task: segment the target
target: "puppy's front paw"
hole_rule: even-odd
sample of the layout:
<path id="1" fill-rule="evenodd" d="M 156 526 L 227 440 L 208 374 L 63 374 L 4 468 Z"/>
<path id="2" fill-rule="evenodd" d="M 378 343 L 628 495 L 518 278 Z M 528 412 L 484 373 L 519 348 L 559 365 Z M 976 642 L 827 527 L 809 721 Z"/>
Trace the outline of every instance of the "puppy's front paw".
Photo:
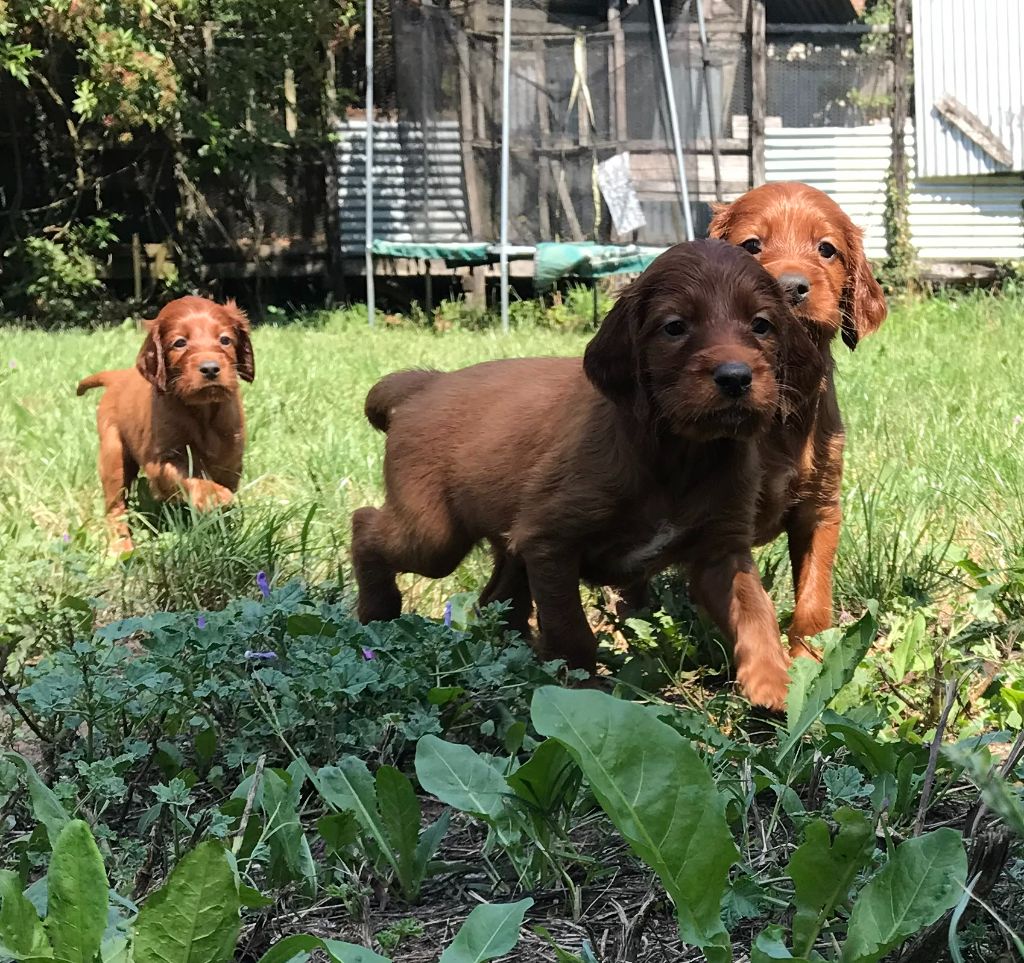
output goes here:
<path id="1" fill-rule="evenodd" d="M 111 541 L 108 547 L 108 551 L 111 556 L 118 557 L 131 553 L 135 549 L 131 537 L 124 536 Z"/>
<path id="2" fill-rule="evenodd" d="M 742 692 L 751 703 L 780 713 L 785 711 L 787 694 L 789 684 L 788 663 L 780 649 L 779 659 L 766 659 L 740 667 L 737 672 L 737 682 Z"/>
<path id="3" fill-rule="evenodd" d="M 790 653 L 790 658 L 796 658 L 800 657 L 809 658 L 819 663 L 823 660 L 820 653 L 809 645 L 802 639 L 797 639 L 791 640 Z"/>
<path id="4" fill-rule="evenodd" d="M 200 511 L 208 511 L 216 507 L 228 506 L 234 499 L 234 494 L 226 487 L 211 482 L 194 493 L 193 500 L 195 507 Z"/>

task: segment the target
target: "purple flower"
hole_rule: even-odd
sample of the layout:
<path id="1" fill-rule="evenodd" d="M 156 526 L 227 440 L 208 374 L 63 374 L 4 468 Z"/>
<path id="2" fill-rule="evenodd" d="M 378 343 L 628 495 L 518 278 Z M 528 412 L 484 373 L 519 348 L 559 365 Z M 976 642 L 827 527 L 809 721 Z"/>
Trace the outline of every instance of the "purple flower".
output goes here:
<path id="1" fill-rule="evenodd" d="M 257 573 L 256 580 L 257 584 L 262 595 L 265 599 L 270 597 L 270 588 L 269 581 L 265 572 L 261 571 Z"/>
<path id="2" fill-rule="evenodd" d="M 361 650 L 364 660 L 370 661 L 376 659 L 376 655 L 374 650 L 363 646 Z"/>
<path id="3" fill-rule="evenodd" d="M 260 651 L 246 650 L 244 653 L 244 658 L 248 660 L 257 661 L 269 661 L 277 659 L 277 654 L 272 651 Z"/>
<path id="4" fill-rule="evenodd" d="M 207 625 L 207 619 L 201 615 L 197 617 L 196 623 L 197 627 L 201 630 L 205 629 Z"/>
<path id="5" fill-rule="evenodd" d="M 443 625 L 450 627 L 452 623 L 452 604 L 451 600 L 448 600 L 445 605 L 443 619 Z"/>
<path id="6" fill-rule="evenodd" d="M 68 532 L 64 532 L 61 537 L 62 538 L 62 542 L 66 544 L 70 543 L 71 538 Z"/>

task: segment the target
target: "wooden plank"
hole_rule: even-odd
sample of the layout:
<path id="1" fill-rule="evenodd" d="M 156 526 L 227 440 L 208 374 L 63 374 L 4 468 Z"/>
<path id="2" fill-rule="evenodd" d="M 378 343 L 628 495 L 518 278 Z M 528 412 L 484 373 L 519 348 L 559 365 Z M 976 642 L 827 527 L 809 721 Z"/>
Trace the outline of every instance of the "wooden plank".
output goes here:
<path id="1" fill-rule="evenodd" d="M 483 237 L 485 232 L 481 190 L 472 134 L 473 119 L 470 56 L 468 40 L 463 32 L 459 32 L 457 39 L 457 52 L 460 82 L 460 95 L 459 114 L 462 161 L 471 236 L 475 238 Z"/>
<path id="2" fill-rule="evenodd" d="M 765 118 L 767 98 L 767 57 L 765 28 L 766 24 L 764 0 L 750 0 L 749 17 L 749 35 L 751 66 L 750 158 L 750 172 L 751 186 L 759 186 L 765 182 Z"/>
<path id="3" fill-rule="evenodd" d="M 550 137 L 550 122 L 546 72 L 546 47 L 543 40 L 537 39 L 532 43 L 536 62 L 536 85 L 538 124 L 541 144 L 545 144 Z M 539 200 L 539 228 L 542 241 L 552 239 L 550 212 L 551 176 L 549 161 L 542 155 L 537 157 L 539 184 L 538 188 Z"/>
<path id="4" fill-rule="evenodd" d="M 948 94 L 939 98 L 934 105 L 939 114 L 951 125 L 961 131 L 966 137 L 998 163 L 1006 167 L 1012 167 L 1013 161 L 1012 152 L 984 122 L 957 99 Z"/>
<path id="5" fill-rule="evenodd" d="M 891 166 L 897 198 L 907 198 L 908 172 L 906 161 L 905 131 L 908 115 L 908 89 L 910 81 L 909 40 L 906 34 L 908 0 L 895 0 L 893 25 L 895 30 L 892 40 L 893 74 L 893 99 L 890 117 L 891 131 Z"/>
<path id="6" fill-rule="evenodd" d="M 556 191 L 572 232 L 573 240 L 578 241 L 584 240 L 584 235 L 577 215 L 574 209 L 565 179 L 561 162 L 553 158 L 549 161 L 556 186 Z"/>

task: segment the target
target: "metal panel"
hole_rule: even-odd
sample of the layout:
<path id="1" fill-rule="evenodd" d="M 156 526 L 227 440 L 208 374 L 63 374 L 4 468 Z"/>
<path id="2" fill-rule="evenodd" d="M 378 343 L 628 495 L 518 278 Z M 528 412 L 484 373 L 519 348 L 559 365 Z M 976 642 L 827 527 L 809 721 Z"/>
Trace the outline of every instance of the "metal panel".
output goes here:
<path id="1" fill-rule="evenodd" d="M 460 242 L 469 239 L 459 128 L 457 122 L 439 122 L 429 126 L 425 145 L 423 129 L 418 125 L 377 119 L 374 126 L 374 231 L 377 239 L 397 242 L 406 241 Z M 365 188 L 365 121 L 347 120 L 337 126 L 338 141 L 335 153 L 341 247 L 344 252 L 361 251 L 364 246 Z"/>
<path id="2" fill-rule="evenodd" d="M 913 0 L 916 113 L 920 145 L 919 177 L 948 177 L 1024 170 L 1024 4 L 1019 0 Z M 1004 167 L 977 145 L 968 136 L 944 120 L 934 106 L 943 95 L 951 95 L 992 130 L 993 134 L 1010 150 L 1013 159 L 1011 168 Z"/>
<path id="3" fill-rule="evenodd" d="M 871 258 L 883 258 L 886 252 L 883 221 L 884 199 L 882 187 L 889 168 L 890 138 L 888 123 L 856 128 L 770 128 L 766 133 L 765 161 L 767 181 L 801 180 L 828 193 L 865 232 L 865 250 Z M 950 261 L 985 261 L 1024 258 L 1024 223 L 1022 219 L 1024 177 L 1015 174 L 933 179 L 912 178 L 910 217 L 912 240 L 923 259 Z M 913 178 L 915 147 L 913 130 L 908 127 L 907 150 Z"/>

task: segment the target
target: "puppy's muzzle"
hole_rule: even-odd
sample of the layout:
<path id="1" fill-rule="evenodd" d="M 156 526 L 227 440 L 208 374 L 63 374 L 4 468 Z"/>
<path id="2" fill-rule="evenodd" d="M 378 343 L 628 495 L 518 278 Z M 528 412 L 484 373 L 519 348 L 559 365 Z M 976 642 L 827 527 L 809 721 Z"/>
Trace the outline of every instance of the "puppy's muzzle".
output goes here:
<path id="1" fill-rule="evenodd" d="M 713 378 L 720 392 L 728 398 L 738 398 L 744 395 L 750 390 L 752 382 L 752 371 L 749 365 L 739 362 L 726 362 L 717 366 L 713 373 Z"/>
<path id="2" fill-rule="evenodd" d="M 219 364 L 214 361 L 206 361 L 198 364 L 198 369 L 205 379 L 213 381 L 218 378 L 221 369 Z"/>
<path id="3" fill-rule="evenodd" d="M 791 306 L 796 306 L 807 300 L 811 291 L 811 284 L 807 276 L 794 272 L 788 272 L 780 275 L 777 280 Z"/>

